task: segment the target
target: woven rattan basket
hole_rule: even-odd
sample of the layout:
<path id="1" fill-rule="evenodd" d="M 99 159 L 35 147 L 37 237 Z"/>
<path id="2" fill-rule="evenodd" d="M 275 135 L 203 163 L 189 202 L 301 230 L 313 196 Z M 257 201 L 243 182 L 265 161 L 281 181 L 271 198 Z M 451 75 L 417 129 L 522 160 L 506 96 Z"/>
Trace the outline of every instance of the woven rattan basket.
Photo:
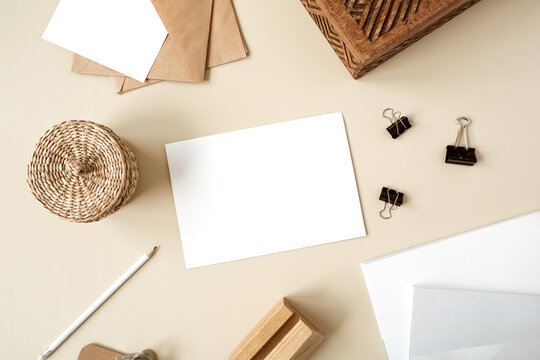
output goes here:
<path id="1" fill-rule="evenodd" d="M 91 222 L 100 220 L 116 211 L 125 204 L 134 192 L 139 177 L 135 156 L 126 143 L 107 127 L 93 122 L 80 120 L 72 120 L 55 125 L 44 134 L 37 144 L 28 167 L 28 176 L 27 181 L 34 196 L 51 212 L 65 219 L 75 222 Z"/>

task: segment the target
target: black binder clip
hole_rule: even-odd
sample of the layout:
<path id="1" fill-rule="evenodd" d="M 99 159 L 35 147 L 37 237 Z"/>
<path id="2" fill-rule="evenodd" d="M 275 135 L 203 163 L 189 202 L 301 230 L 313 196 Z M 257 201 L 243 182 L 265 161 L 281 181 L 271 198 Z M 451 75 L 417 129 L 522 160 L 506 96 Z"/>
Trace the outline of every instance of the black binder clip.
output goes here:
<path id="1" fill-rule="evenodd" d="M 454 145 L 448 145 L 446 148 L 446 152 L 445 163 L 465 165 L 471 166 L 475 164 L 477 160 L 475 153 L 475 148 L 469 148 L 468 144 L 467 131 L 467 127 L 471 124 L 471 119 L 463 116 L 456 119 L 456 121 L 459 126 L 457 137 Z M 463 133 L 465 147 L 457 146 Z M 466 121 L 463 123 L 460 121 L 462 120 Z"/>
<path id="2" fill-rule="evenodd" d="M 393 139 L 395 139 L 403 133 L 412 126 L 410 123 L 408 118 L 404 116 L 401 116 L 401 112 L 398 111 L 394 112 L 393 108 L 386 108 L 383 112 L 383 117 L 387 119 L 392 123 L 385 129 L 389 132 Z"/>
<path id="3" fill-rule="evenodd" d="M 384 219 L 390 219 L 392 216 L 392 211 L 397 209 L 397 207 L 401 206 L 403 202 L 404 198 L 404 193 L 396 191 L 397 190 L 386 188 L 388 187 L 383 187 L 380 195 L 379 200 L 384 201 L 384 205 L 383 209 L 379 213 L 380 217 Z M 388 217 L 383 214 L 387 208 L 388 203 L 390 206 L 388 209 Z"/>

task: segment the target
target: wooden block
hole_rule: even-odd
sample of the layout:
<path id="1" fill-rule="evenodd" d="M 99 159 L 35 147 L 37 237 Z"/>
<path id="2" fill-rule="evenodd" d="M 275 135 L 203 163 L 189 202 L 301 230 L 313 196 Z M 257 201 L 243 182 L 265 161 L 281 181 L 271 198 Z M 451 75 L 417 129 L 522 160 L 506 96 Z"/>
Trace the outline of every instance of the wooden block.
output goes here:
<path id="1" fill-rule="evenodd" d="M 125 355 L 125 354 L 117 352 L 99 345 L 95 344 L 89 344 L 82 348 L 79 355 L 78 360 L 116 360 L 117 357 Z"/>
<path id="2" fill-rule="evenodd" d="M 325 336 L 307 319 L 296 310 L 287 299 L 283 298 L 275 305 L 235 349 L 230 356 L 229 360 L 303 360 L 307 358 L 324 339 Z"/>
<path id="3" fill-rule="evenodd" d="M 89 344 L 82 348 L 79 355 L 78 360 L 116 360 L 117 357 L 127 355 L 100 345 L 94 344 Z M 157 360 L 157 356 L 153 351 L 149 350 L 145 350 L 143 351 L 152 357 L 150 358 Z"/>
<path id="4" fill-rule="evenodd" d="M 353 77 L 357 79 L 388 59 L 479 1 L 480 0 L 300 0 L 332 47 Z"/>

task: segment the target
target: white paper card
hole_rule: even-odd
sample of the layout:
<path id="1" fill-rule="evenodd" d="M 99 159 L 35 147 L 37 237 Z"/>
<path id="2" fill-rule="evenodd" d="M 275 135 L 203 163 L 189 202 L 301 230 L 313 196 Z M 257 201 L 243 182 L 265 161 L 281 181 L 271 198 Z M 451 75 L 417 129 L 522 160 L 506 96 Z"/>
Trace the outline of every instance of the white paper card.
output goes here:
<path id="1" fill-rule="evenodd" d="M 167 35 L 167 31 L 150 0 L 60 0 L 58 5 L 44 33 L 42 38 L 101 64 L 139 81 L 144 82 L 156 58 Z"/>
<path id="2" fill-rule="evenodd" d="M 166 145 L 168 162 L 186 266 L 192 268 L 364 236 L 365 232 L 353 167 L 342 113 L 330 114 L 178 142 Z"/>
<path id="3" fill-rule="evenodd" d="M 540 226 L 540 211 L 529 214 L 445 239 L 392 255 L 361 264 L 379 328 L 389 356 L 390 360 L 407 360 L 409 355 L 413 299 L 413 286 L 472 289 L 486 291 L 532 294 L 540 294 Z"/>
<path id="4" fill-rule="evenodd" d="M 520 342 L 496 344 L 474 347 L 427 355 L 415 357 L 411 359 L 418 360 L 536 360 L 540 359 L 540 340 L 529 340 Z"/>
<path id="5" fill-rule="evenodd" d="M 416 360 L 423 360 L 427 358 L 443 359 L 451 354 L 458 353 L 463 356 L 471 354 L 477 355 L 481 350 L 487 354 L 496 351 L 490 359 L 496 359 L 503 351 L 508 352 L 520 353 L 526 349 L 530 352 L 535 348 L 535 340 L 540 342 L 540 296 L 466 290 L 414 287 L 414 294 L 411 334 L 410 358 Z M 540 359 L 540 347 L 536 346 L 536 359 Z M 514 356 L 515 359 L 523 359 L 519 356 Z"/>

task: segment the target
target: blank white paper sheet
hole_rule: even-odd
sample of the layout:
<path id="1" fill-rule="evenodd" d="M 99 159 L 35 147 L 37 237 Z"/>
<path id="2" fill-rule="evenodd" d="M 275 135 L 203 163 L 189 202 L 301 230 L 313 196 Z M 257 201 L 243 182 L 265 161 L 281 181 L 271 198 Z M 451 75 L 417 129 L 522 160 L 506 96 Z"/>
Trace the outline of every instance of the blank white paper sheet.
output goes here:
<path id="1" fill-rule="evenodd" d="M 46 40 L 137 80 L 144 82 L 156 58 L 167 35 L 167 31 L 150 0 L 60 0 L 58 5 L 42 37 Z"/>
<path id="2" fill-rule="evenodd" d="M 502 360 L 502 355 L 513 356 L 508 358 L 523 360 L 527 358 L 522 354 L 529 353 L 528 359 L 540 360 L 540 308 L 540 296 L 505 293 L 450 289 L 415 287 L 412 318 L 410 360 Z"/>
<path id="3" fill-rule="evenodd" d="M 186 265 L 187 269 L 343 240 L 366 236 L 357 187 L 342 113 L 335 113 L 177 142 L 166 145 L 166 149 L 172 186 Z"/>
<path id="4" fill-rule="evenodd" d="M 540 295 L 540 211 L 532 213 L 448 238 L 382 258 L 363 263 L 362 267 L 366 283 L 380 331 L 390 360 L 405 360 L 409 359 L 413 305 L 413 286 L 462 289 Z"/>

